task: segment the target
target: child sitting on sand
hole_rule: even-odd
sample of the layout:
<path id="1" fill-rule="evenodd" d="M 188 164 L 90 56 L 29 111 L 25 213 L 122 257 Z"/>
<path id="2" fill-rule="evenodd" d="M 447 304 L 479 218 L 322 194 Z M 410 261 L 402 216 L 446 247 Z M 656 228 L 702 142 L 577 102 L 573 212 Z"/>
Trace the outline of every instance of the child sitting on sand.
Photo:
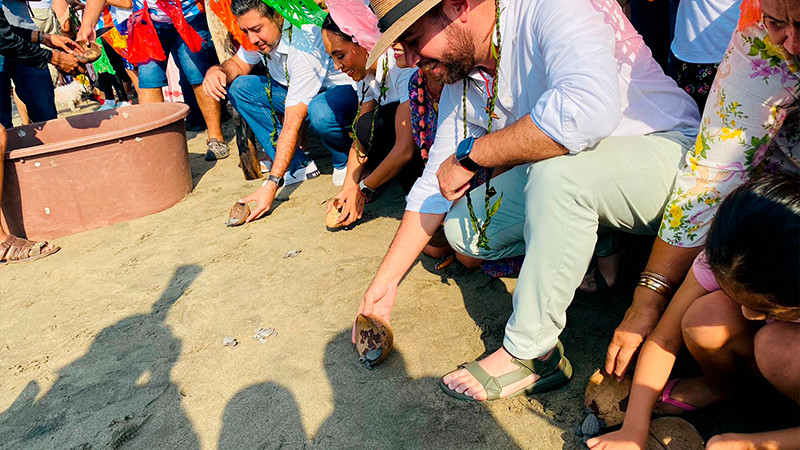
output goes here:
<path id="1" fill-rule="evenodd" d="M 644 448 L 647 439 L 651 413 L 677 414 L 717 403 L 749 385 L 753 376 L 763 377 L 782 393 L 800 404 L 800 292 L 800 179 L 795 175 L 778 175 L 764 177 L 744 185 L 732 192 L 721 204 L 711 228 L 704 252 L 697 257 L 692 268 L 653 333 L 644 345 L 637 365 L 629 405 L 621 430 L 588 440 L 591 449 Z M 761 448 L 769 441 L 776 448 L 793 448 L 798 445 L 799 428 L 752 434 L 724 434 L 712 437 L 707 448 Z M 684 342 L 702 369 L 703 376 L 689 379 L 668 379 L 678 351 Z"/>

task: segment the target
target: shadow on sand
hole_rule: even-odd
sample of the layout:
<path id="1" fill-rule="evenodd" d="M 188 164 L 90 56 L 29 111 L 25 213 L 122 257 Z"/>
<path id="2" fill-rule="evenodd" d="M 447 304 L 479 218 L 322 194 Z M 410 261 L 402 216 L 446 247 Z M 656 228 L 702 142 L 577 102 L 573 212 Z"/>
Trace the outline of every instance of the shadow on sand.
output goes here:
<path id="1" fill-rule="evenodd" d="M 171 380 L 170 373 L 181 352 L 182 344 L 164 323 L 170 309 L 183 295 L 202 270 L 196 265 L 185 265 L 176 270 L 168 286 L 148 313 L 128 317 L 100 331 L 86 354 L 59 371 L 57 379 L 51 389 L 40 397 L 40 386 L 34 381 L 30 382 L 8 410 L 0 413 L 0 448 L 16 449 L 61 448 L 67 442 L 82 442 L 76 449 L 119 448 L 135 437 L 138 448 L 169 448 L 192 449 L 199 448 L 199 442 L 181 405 L 181 395 L 178 388 Z"/>

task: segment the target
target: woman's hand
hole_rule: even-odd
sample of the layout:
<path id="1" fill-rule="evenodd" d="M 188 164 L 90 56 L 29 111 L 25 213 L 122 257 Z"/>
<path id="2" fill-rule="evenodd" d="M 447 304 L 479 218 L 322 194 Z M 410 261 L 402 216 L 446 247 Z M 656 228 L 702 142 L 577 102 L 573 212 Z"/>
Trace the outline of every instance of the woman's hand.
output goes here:
<path id="1" fill-rule="evenodd" d="M 349 225 L 361 218 L 363 214 L 366 197 L 362 194 L 357 185 L 350 187 L 345 187 L 333 200 L 333 206 L 341 211 L 338 222 L 345 226 Z"/>
<path id="2" fill-rule="evenodd" d="M 624 426 L 620 430 L 589 439 L 586 443 L 589 448 L 593 450 L 615 449 L 626 450 L 643 450 L 646 444 L 647 434 L 642 437 L 638 436 L 626 430 Z"/>
<path id="3" fill-rule="evenodd" d="M 660 303 L 647 301 L 646 296 L 651 295 L 659 295 L 645 288 L 640 287 L 635 290 L 633 303 L 626 313 L 622 321 L 615 331 L 607 351 L 605 368 L 606 372 L 613 375 L 621 380 L 627 371 L 633 356 L 645 340 L 655 328 L 661 317 L 663 310 Z"/>

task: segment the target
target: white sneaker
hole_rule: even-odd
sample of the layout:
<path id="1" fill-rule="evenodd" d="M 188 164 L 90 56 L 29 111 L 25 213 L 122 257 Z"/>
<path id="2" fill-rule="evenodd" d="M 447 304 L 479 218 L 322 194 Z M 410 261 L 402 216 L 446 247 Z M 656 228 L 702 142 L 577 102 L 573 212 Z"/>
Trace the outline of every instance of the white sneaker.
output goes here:
<path id="1" fill-rule="evenodd" d="M 346 166 L 342 168 L 333 168 L 332 181 L 334 186 L 343 186 L 346 176 L 347 172 L 347 168 Z"/>
<path id="2" fill-rule="evenodd" d="M 287 172 L 284 176 L 284 186 L 287 186 L 318 177 L 320 173 L 314 161 L 312 159 L 306 166 L 298 169 L 293 172 Z"/>
<path id="3" fill-rule="evenodd" d="M 131 106 L 131 103 L 127 101 L 122 101 L 117 104 L 117 108 L 125 107 L 127 106 Z"/>
<path id="4" fill-rule="evenodd" d="M 116 108 L 116 101 L 111 101 L 108 100 L 104 101 L 100 108 L 97 109 L 97 111 L 102 111 L 111 110 Z"/>

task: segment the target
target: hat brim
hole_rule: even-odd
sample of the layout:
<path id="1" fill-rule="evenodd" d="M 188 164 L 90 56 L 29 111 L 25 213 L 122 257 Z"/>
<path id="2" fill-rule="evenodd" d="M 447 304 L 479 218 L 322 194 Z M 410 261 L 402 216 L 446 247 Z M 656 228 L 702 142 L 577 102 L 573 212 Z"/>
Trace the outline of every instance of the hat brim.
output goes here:
<path id="1" fill-rule="evenodd" d="M 436 5 L 443 0 L 424 0 L 417 5 L 399 19 L 387 30 L 382 35 L 370 52 L 368 58 L 366 66 L 371 67 L 388 48 L 412 25 Z"/>

